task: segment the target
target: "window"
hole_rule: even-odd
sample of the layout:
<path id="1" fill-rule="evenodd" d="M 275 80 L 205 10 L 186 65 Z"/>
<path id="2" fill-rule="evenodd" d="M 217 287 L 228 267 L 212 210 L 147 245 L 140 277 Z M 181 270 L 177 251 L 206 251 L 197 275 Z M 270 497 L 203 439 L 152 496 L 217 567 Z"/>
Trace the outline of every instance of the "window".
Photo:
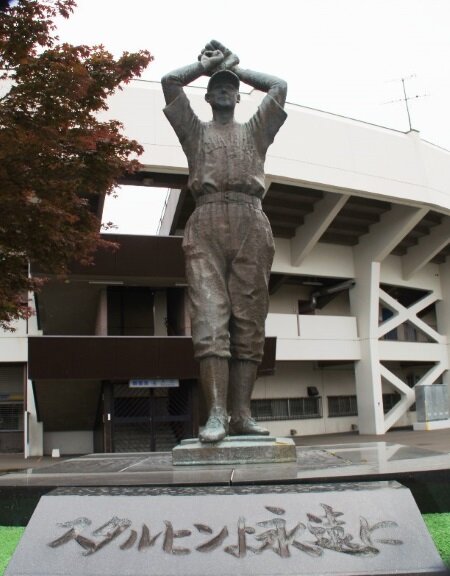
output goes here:
<path id="1" fill-rule="evenodd" d="M 352 416 L 356 416 L 358 413 L 357 406 L 357 402 L 356 395 L 350 395 L 346 396 L 328 396 L 328 416 L 331 417 Z"/>
<path id="2" fill-rule="evenodd" d="M 1 402 L 0 405 L 0 431 L 23 431 L 23 403 Z"/>
<path id="3" fill-rule="evenodd" d="M 316 397 L 305 397 L 301 398 L 288 399 L 288 402 L 290 417 L 295 419 L 321 417 L 321 403 L 320 398 Z"/>
<path id="4" fill-rule="evenodd" d="M 23 399 L 24 377 L 24 365 L 2 365 L 0 368 L 0 432 L 23 431 L 24 427 L 24 408 Z"/>
<path id="5" fill-rule="evenodd" d="M 264 399 L 251 401 L 252 416 L 257 420 L 262 421 L 287 420 L 296 419 L 319 418 L 322 416 L 321 403 L 321 397 L 304 397 L 300 398 Z"/>
<path id="6" fill-rule="evenodd" d="M 393 317 L 394 313 L 393 311 L 387 308 L 383 307 L 381 310 L 381 316 L 382 322 L 384 322 L 388 320 L 392 317 Z M 398 338 L 397 329 L 394 329 L 384 335 L 381 339 L 384 340 L 394 340 L 394 341 L 398 340 Z"/>
<path id="7" fill-rule="evenodd" d="M 383 394 L 383 410 L 384 414 L 385 414 L 391 410 L 397 403 L 400 399 L 400 394 L 396 393 L 385 393 L 387 394 Z"/>

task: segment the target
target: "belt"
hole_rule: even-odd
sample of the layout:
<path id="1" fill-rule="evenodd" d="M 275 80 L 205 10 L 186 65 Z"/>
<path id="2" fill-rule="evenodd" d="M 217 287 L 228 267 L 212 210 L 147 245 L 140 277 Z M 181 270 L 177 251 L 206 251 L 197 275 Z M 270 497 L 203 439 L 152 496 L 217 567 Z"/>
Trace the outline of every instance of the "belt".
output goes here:
<path id="1" fill-rule="evenodd" d="M 258 197 L 243 193 L 230 191 L 231 192 L 226 192 L 208 193 L 197 198 L 196 201 L 196 207 L 202 206 L 202 205 L 210 203 L 218 203 L 222 202 L 227 203 L 234 203 L 249 204 L 258 209 L 262 209 L 261 201 Z"/>

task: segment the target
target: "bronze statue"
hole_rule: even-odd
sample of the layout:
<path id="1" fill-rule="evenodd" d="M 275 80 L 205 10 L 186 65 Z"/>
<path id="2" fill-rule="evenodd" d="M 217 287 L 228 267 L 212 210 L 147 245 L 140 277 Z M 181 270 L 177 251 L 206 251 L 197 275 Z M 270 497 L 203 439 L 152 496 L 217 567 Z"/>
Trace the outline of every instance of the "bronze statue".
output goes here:
<path id="1" fill-rule="evenodd" d="M 272 76 L 240 68 L 237 56 L 214 39 L 204 47 L 197 62 L 164 75 L 162 83 L 166 104 L 164 112 L 176 133 L 188 160 L 189 170 L 188 186 L 197 205 L 186 226 L 183 243 L 185 255 L 195 357 L 199 360 L 201 385 L 208 403 L 209 418 L 198 439 L 203 442 L 218 442 L 228 435 L 264 435 L 270 433 L 251 418 L 250 401 L 258 366 L 262 359 L 265 336 L 264 327 L 268 309 L 268 284 L 274 252 L 274 244 L 270 225 L 260 205 L 265 192 L 264 164 L 266 152 L 286 117 L 284 109 L 287 87 L 284 81 Z M 202 122 L 194 113 L 182 88 L 203 75 L 210 76 L 205 99 L 211 105 L 213 118 L 210 122 Z M 267 93 L 257 111 L 248 122 L 241 124 L 234 120 L 235 105 L 240 101 L 239 86 L 240 81 Z M 228 423 L 227 396 L 232 415 Z"/>

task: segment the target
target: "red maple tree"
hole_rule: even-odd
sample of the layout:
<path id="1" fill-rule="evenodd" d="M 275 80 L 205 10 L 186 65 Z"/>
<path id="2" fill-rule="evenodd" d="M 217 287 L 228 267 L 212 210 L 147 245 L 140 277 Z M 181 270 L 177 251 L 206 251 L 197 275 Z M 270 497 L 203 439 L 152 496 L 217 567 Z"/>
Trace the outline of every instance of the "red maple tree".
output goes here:
<path id="1" fill-rule="evenodd" d="M 65 274 L 71 261 L 89 262 L 98 246 L 108 243 L 100 238 L 101 223 L 97 214 L 92 208 L 96 198 L 101 198 L 113 190 L 118 178 L 140 167 L 137 158 L 143 149 L 136 141 L 127 139 L 121 132 L 122 126 L 118 121 L 100 121 L 97 112 L 107 109 L 107 98 L 124 83 L 139 75 L 152 59 L 150 52 L 126 53 L 116 60 L 103 46 L 76 46 L 58 42 L 54 22 L 55 16 L 69 17 L 76 5 L 74 0 L 20 0 L 0 12 L 0 328 L 9 328 L 12 321 L 30 315 L 26 292 L 38 289 L 40 280 L 28 276 L 29 261 L 51 274 Z"/>

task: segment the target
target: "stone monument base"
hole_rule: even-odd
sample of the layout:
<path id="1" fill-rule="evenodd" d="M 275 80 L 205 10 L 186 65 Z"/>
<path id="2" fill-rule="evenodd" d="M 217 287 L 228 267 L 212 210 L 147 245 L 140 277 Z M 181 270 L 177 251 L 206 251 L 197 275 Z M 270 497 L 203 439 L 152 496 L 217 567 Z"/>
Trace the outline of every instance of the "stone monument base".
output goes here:
<path id="1" fill-rule="evenodd" d="M 296 448 L 293 440 L 289 438 L 279 438 L 271 436 L 228 436 L 219 443 L 202 443 L 197 439 L 188 439 L 184 440 L 172 450 L 172 465 L 240 464 L 283 463 L 296 462 Z"/>
<path id="2" fill-rule="evenodd" d="M 419 576 L 447 574 L 410 491 L 395 482 L 345 484 L 196 487 L 127 487 L 59 489 L 42 497 L 6 570 L 5 576 L 234 576 L 384 576 L 388 575 Z"/>

